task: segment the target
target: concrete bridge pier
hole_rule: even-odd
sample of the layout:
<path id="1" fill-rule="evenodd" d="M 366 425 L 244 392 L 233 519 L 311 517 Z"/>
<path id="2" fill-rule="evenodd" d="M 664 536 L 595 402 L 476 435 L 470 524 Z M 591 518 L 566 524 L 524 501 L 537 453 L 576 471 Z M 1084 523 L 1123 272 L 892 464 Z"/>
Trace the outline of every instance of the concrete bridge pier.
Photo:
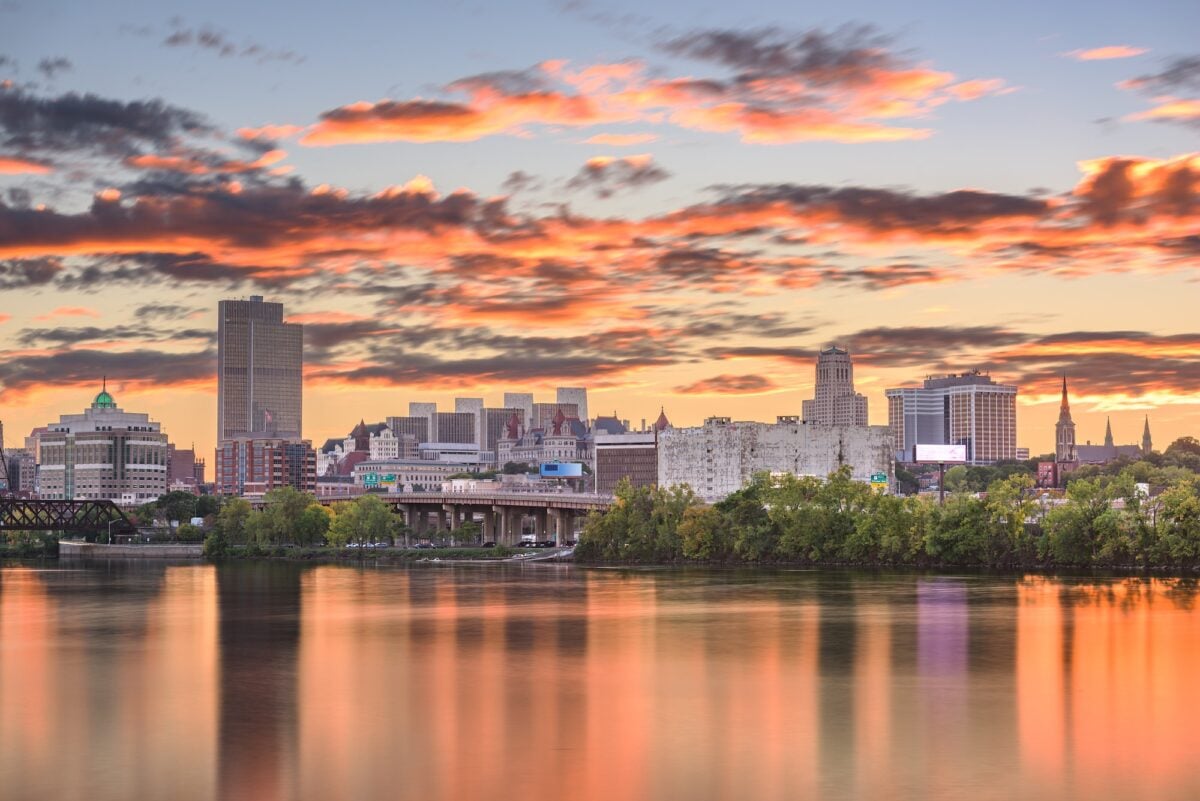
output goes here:
<path id="1" fill-rule="evenodd" d="M 536 510 L 534 514 L 535 534 L 535 540 L 542 541 L 548 538 L 548 522 L 549 514 L 547 509 L 543 508 Z"/>
<path id="2" fill-rule="evenodd" d="M 496 532 L 496 513 L 491 509 L 487 509 L 483 512 L 482 527 L 482 542 L 495 542 L 497 537 Z"/>
<path id="3" fill-rule="evenodd" d="M 410 532 L 414 530 L 413 509 L 412 504 L 401 504 L 396 507 L 402 513 L 403 525 L 403 544 L 406 548 L 410 546 Z"/>

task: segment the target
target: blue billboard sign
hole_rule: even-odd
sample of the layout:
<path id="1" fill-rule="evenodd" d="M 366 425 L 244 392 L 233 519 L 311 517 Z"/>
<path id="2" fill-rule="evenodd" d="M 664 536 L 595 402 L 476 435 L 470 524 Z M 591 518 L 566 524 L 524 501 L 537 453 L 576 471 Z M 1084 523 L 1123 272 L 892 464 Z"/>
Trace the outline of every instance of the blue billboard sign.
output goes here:
<path id="1" fill-rule="evenodd" d="M 583 476 L 582 463 L 567 462 L 569 463 L 557 462 L 549 462 L 540 464 L 540 475 L 544 478 L 578 478 Z"/>

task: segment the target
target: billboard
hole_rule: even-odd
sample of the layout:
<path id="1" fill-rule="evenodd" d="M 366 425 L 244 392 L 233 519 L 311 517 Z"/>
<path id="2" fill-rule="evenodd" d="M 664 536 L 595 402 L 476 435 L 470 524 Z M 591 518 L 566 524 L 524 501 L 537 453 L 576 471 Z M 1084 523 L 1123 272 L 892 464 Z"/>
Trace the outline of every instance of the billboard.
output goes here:
<path id="1" fill-rule="evenodd" d="M 913 461 L 919 463 L 966 463 L 966 445 L 928 444 L 915 444 L 913 448 Z"/>
<path id="2" fill-rule="evenodd" d="M 544 478 L 578 478 L 583 476 L 581 463 L 570 462 L 566 463 L 560 462 L 548 462 L 540 464 L 540 475 Z"/>

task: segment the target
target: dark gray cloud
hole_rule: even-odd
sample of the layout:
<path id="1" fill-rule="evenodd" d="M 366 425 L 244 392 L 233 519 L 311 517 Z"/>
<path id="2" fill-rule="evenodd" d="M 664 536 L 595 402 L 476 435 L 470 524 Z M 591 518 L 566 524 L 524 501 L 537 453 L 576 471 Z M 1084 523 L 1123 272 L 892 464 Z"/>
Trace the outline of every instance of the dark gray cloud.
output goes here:
<path id="1" fill-rule="evenodd" d="M 566 184 L 568 190 L 591 190 L 598 198 L 607 198 L 617 193 L 664 181 L 670 177 L 670 173 L 660 167 L 649 157 L 639 157 L 635 156 L 606 159 L 590 159 Z"/>
<path id="2" fill-rule="evenodd" d="M 185 383 L 215 381 L 216 353 L 211 347 L 202 350 L 182 353 L 169 353 L 156 349 L 143 349 L 123 351 L 89 350 L 61 350 L 52 354 L 8 356 L 0 361 L 0 387 L 13 392 L 98 382 L 101 376 L 119 377 L 121 381 L 167 386 Z"/>
<path id="3" fill-rule="evenodd" d="M 134 310 L 134 316 L 140 320 L 146 321 L 159 320 L 178 320 L 203 310 L 196 307 L 190 307 L 177 304 L 168 304 L 155 303 L 141 305 Z"/>
<path id="4" fill-rule="evenodd" d="M 239 44 L 230 39 L 228 35 L 210 27 L 184 27 L 176 21 L 175 29 L 161 42 L 166 47 L 186 47 L 209 51 L 221 57 L 233 57 L 252 58 L 259 62 L 278 61 L 300 63 L 304 61 L 304 57 L 292 50 L 269 48 L 263 45 L 251 42 Z"/>
<path id="5" fill-rule="evenodd" d="M 457 80 L 446 86 L 447 91 L 462 91 L 472 93 L 482 90 L 490 90 L 506 95 L 524 95 L 551 90 L 552 85 L 546 78 L 545 72 L 536 66 L 522 70 L 503 70 L 477 74 Z"/>
<path id="6" fill-rule="evenodd" d="M 0 289 L 7 290 L 43 286 L 54 280 L 63 271 L 63 265 L 60 259 L 52 257 L 26 259 L 0 260 Z"/>
<path id="7" fill-rule="evenodd" d="M 514 194 L 535 189 L 540 188 L 542 182 L 538 178 L 521 170 L 511 172 L 500 188 L 510 194 Z"/>
<path id="8" fill-rule="evenodd" d="M 839 219 L 877 231 L 907 230 L 944 233 L 964 233 L 992 220 L 1018 217 L 1039 218 L 1049 211 L 1049 203 L 1041 198 L 971 190 L 963 190 L 927 195 L 897 190 L 862 187 L 833 187 L 817 185 L 776 184 L 713 187 L 722 195 L 717 205 L 730 207 L 786 204 L 797 210 L 826 210 L 836 213 Z"/>
<path id="9" fill-rule="evenodd" d="M 22 152 L 49 153 L 81 151 L 123 156 L 136 154 L 141 146 L 168 148 L 182 134 L 212 134 L 213 128 L 198 114 L 157 100 L 125 102 L 103 98 L 93 94 L 70 93 L 54 97 L 36 97 L 18 88 L 0 89 L 0 139 L 6 147 Z"/>
<path id="10" fill-rule="evenodd" d="M 90 342 L 136 342 L 140 344 L 163 343 L 196 340 L 215 343 L 216 333 L 210 329 L 187 329 L 177 330 L 155 329 L 144 326 L 122 325 L 110 327 L 88 326 L 73 327 L 29 328 L 21 330 L 16 341 L 25 346 L 70 346 Z"/>
<path id="11" fill-rule="evenodd" d="M 1156 73 L 1140 76 L 1127 83 L 1131 86 L 1154 92 L 1169 91 L 1177 91 L 1200 92 L 1200 54 L 1172 58 L 1166 61 L 1162 70 Z"/>
<path id="12" fill-rule="evenodd" d="M 727 374 L 720 374 L 685 385 L 675 387 L 675 392 L 682 394 L 726 394 L 730 395 L 751 394 L 767 391 L 777 387 L 776 383 L 770 378 L 754 374 L 737 375 Z"/>
<path id="13" fill-rule="evenodd" d="M 869 25 L 846 25 L 830 31 L 816 29 L 800 32 L 791 32 L 773 26 L 749 30 L 714 29 L 694 31 L 660 40 L 658 47 L 668 53 L 696 60 L 710 62 L 734 69 L 743 83 L 766 77 L 796 77 L 818 86 L 853 85 L 870 81 L 874 70 L 894 68 L 899 61 L 885 50 L 891 40 Z"/>
<path id="14" fill-rule="evenodd" d="M 39 61 L 37 67 L 38 71 L 44 75 L 47 79 L 54 79 L 58 73 L 73 70 L 73 63 L 68 59 L 62 56 L 51 58 L 44 58 Z"/>

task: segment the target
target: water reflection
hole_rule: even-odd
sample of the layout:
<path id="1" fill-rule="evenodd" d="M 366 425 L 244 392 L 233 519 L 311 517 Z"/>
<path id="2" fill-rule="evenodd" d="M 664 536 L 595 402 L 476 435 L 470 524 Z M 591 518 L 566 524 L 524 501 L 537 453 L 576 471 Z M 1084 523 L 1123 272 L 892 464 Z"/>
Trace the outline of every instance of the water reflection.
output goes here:
<path id="1" fill-rule="evenodd" d="M 1071 580 L 852 574 L 583 571 L 557 567 L 376 570 L 265 564 L 214 567 L 110 566 L 42 571 L 23 568 L 0 569 L 0 794 L 5 799 L 420 799 L 1027 798 L 1197 798 L 1200 629 L 1195 583 L 1176 580 Z"/>

